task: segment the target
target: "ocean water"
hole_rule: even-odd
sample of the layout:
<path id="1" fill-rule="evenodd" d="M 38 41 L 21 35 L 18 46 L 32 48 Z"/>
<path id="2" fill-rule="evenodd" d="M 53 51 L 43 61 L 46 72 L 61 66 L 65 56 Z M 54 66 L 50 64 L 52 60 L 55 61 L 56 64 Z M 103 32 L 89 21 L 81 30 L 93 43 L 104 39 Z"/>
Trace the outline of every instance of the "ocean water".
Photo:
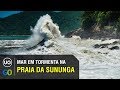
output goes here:
<path id="1" fill-rule="evenodd" d="M 0 35 L 0 40 L 22 40 L 29 39 L 27 38 L 31 35 Z"/>
<path id="2" fill-rule="evenodd" d="M 113 45 L 112 44 L 105 48 L 94 48 L 93 46 L 97 44 L 107 44 L 115 42 L 115 41 L 120 42 L 119 39 L 113 39 L 102 41 L 103 40 L 86 39 L 88 40 L 81 39 L 77 37 L 65 38 L 65 37 L 50 39 L 53 44 L 49 47 L 38 45 L 39 36 L 37 35 L 36 30 L 41 30 L 38 28 L 41 28 L 43 24 L 43 20 L 45 19 L 41 19 L 36 25 L 36 27 L 34 31 L 32 39 L 26 39 L 30 36 L 28 35 L 20 35 L 4 36 L 0 36 L 0 54 L 5 55 L 52 55 L 71 55 L 71 54 L 75 56 L 79 61 L 79 78 L 82 79 L 120 79 L 120 49 L 117 50 L 110 50 L 109 48 L 114 46 L 118 46 L 120 48 L 120 43 Z M 24 47 L 24 44 L 26 47 L 26 44 L 31 45 L 36 45 L 36 47 L 34 48 L 29 49 L 29 50 Z M 26 43 L 26 42 L 30 42 L 31 43 Z"/>

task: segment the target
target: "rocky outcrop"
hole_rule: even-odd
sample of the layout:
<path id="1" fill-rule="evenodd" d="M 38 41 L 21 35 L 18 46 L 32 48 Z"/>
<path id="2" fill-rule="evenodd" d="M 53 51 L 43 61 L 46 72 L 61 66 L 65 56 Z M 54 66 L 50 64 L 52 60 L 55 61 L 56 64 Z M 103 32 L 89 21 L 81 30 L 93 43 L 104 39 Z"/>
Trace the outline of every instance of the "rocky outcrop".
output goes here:
<path id="1" fill-rule="evenodd" d="M 80 36 L 80 34 L 82 30 L 80 27 L 79 29 L 68 32 L 65 36 L 65 37 L 70 38 L 75 35 L 78 36 Z"/>
<path id="2" fill-rule="evenodd" d="M 106 28 L 99 31 L 91 32 L 93 31 L 88 30 L 84 30 L 80 28 L 79 29 L 71 31 L 72 32 L 69 32 L 64 36 L 69 37 L 70 37 L 74 35 L 80 36 L 82 39 L 89 39 L 87 38 L 96 39 L 102 39 L 103 41 L 107 39 L 119 39 L 120 37 L 120 32 L 117 32 L 116 28 L 114 28 L 106 29 Z"/>
<path id="3" fill-rule="evenodd" d="M 116 45 L 119 44 L 120 44 L 120 42 L 119 41 L 115 41 L 111 43 L 98 44 L 96 44 L 92 47 L 97 48 L 108 48 L 110 50 L 118 50 L 119 48 L 120 47 Z"/>
<path id="4" fill-rule="evenodd" d="M 118 46 L 114 46 L 108 49 L 112 50 L 118 50 L 120 48 Z"/>
<path id="5" fill-rule="evenodd" d="M 111 44 L 96 44 L 92 47 L 97 48 L 107 48 L 109 47 L 107 46 Z"/>

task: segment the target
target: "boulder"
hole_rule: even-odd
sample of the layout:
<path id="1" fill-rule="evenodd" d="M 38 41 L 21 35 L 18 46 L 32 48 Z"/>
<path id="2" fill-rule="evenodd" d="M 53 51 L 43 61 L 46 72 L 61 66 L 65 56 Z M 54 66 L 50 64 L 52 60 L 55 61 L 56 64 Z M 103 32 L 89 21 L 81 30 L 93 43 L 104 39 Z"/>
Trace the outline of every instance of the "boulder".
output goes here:
<path id="1" fill-rule="evenodd" d="M 114 46 L 108 49 L 112 50 L 119 50 L 119 47 L 118 46 Z"/>
<path id="2" fill-rule="evenodd" d="M 114 45 L 119 43 L 119 41 L 115 41 L 111 44 L 115 44 Z"/>
<path id="3" fill-rule="evenodd" d="M 92 47 L 97 48 L 108 48 L 108 45 L 111 45 L 108 43 L 106 44 L 96 44 Z"/>

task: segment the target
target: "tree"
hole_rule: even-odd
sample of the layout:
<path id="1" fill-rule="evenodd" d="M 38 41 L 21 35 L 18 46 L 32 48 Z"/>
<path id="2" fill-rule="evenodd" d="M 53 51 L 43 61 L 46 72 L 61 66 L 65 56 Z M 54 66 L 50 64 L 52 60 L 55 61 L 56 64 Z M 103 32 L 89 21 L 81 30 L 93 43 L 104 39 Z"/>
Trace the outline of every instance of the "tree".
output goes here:
<path id="1" fill-rule="evenodd" d="M 82 25 L 81 25 L 84 30 L 99 31 L 103 29 L 105 25 L 114 25 L 120 20 L 118 20 L 120 16 L 120 12 L 118 11 L 85 11 L 82 16 Z"/>

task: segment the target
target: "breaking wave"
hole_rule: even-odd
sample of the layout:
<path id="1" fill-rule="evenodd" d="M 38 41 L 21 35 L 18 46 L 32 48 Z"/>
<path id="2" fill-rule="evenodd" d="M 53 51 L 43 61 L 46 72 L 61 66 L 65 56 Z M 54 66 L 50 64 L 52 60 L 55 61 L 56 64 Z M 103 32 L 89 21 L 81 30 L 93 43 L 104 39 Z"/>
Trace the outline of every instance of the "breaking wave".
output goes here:
<path id="1" fill-rule="evenodd" d="M 61 31 L 60 33 L 59 26 L 55 24 L 54 24 L 51 18 L 48 14 L 45 15 L 40 17 L 40 18 L 37 22 L 37 23 L 34 28 L 32 27 L 30 27 L 30 31 L 31 30 L 33 34 L 31 36 L 26 42 L 26 46 L 24 47 L 28 48 L 32 47 L 38 44 L 44 40 L 44 42 L 43 43 L 48 40 L 51 39 L 57 38 L 61 36 Z"/>

